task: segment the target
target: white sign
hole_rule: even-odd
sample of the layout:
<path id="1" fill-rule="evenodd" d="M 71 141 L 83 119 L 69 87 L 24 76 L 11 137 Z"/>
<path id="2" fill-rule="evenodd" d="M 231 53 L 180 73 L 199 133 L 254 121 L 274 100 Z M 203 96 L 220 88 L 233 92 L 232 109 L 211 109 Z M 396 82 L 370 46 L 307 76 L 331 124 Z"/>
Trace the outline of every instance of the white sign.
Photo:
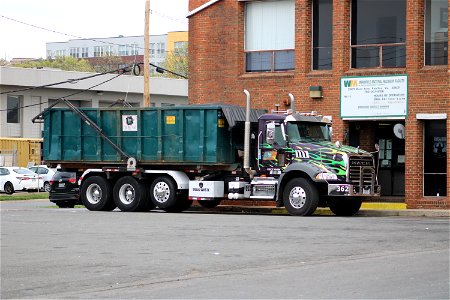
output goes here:
<path id="1" fill-rule="evenodd" d="M 137 115 L 122 115 L 122 131 L 137 131 Z"/>
<path id="2" fill-rule="evenodd" d="M 341 118 L 358 118 L 362 119 L 367 118 L 403 118 L 407 116 L 408 82 L 408 77 L 405 75 L 399 75 L 395 76 L 359 77 L 342 77 L 340 82 L 341 100 Z"/>

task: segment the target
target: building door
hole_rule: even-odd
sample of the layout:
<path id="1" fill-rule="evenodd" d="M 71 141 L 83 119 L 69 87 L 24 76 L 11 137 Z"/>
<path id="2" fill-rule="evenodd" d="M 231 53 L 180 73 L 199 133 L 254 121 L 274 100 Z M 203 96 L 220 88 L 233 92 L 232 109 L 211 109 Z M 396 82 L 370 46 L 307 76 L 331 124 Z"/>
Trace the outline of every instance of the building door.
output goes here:
<path id="1" fill-rule="evenodd" d="M 381 122 L 377 124 L 375 136 L 376 140 L 380 147 L 380 151 L 378 156 L 379 170 L 378 180 L 381 186 L 381 196 L 405 196 L 405 131 L 404 122 L 393 122 Z"/>

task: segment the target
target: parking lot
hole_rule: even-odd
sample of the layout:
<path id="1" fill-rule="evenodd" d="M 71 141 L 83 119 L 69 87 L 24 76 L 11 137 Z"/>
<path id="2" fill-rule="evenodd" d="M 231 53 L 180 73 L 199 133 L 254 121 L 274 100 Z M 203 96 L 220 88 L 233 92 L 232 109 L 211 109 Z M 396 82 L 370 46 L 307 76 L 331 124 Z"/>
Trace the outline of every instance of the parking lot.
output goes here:
<path id="1" fill-rule="evenodd" d="M 363 217 L 340 218 L 331 216 L 298 217 L 250 214 L 211 214 L 200 212 L 172 214 L 155 211 L 147 213 L 92 212 L 83 208 L 58 209 L 45 200 L 33 201 L 13 201 L 1 202 L 1 298 L 262 298 L 426 298 L 447 299 L 449 295 L 449 218 Z"/>

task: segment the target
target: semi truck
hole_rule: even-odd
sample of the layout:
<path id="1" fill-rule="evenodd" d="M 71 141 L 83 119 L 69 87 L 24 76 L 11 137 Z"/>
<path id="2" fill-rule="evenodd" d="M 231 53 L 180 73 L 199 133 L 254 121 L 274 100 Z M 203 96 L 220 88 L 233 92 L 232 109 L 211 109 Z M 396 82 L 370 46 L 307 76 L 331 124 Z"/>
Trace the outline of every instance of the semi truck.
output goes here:
<path id="1" fill-rule="evenodd" d="M 217 206 L 225 199 L 230 201 L 259 200 L 273 201 L 276 206 L 286 208 L 290 215 L 305 216 L 313 214 L 317 207 L 329 207 L 335 215 L 350 216 L 359 211 L 363 197 L 372 197 L 381 195 L 377 177 L 377 165 L 373 153 L 331 141 L 332 124 L 330 118 L 312 113 L 300 113 L 296 111 L 294 97 L 290 93 L 291 106 L 290 110 L 269 112 L 251 108 L 250 93 L 245 89 L 246 107 L 218 104 L 144 108 L 76 108 L 66 100 L 67 108 L 49 108 L 34 119 L 44 121 L 43 159 L 48 165 L 77 173 L 81 201 L 88 210 L 105 211 L 117 208 L 124 212 L 148 211 L 157 207 L 167 212 L 181 212 L 189 208 L 195 199 L 201 206 L 211 208 Z"/>

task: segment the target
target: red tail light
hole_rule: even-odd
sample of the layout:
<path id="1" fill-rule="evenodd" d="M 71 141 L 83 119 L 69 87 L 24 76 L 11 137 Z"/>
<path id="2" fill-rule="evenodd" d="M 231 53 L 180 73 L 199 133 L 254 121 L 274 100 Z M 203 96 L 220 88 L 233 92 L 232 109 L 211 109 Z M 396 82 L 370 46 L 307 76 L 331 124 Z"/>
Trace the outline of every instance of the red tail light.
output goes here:
<path id="1" fill-rule="evenodd" d="M 53 180 L 51 180 L 49 181 L 50 185 L 53 185 L 55 181 Z"/>
<path id="2" fill-rule="evenodd" d="M 69 178 L 68 182 L 74 184 L 76 183 L 76 178 Z"/>

